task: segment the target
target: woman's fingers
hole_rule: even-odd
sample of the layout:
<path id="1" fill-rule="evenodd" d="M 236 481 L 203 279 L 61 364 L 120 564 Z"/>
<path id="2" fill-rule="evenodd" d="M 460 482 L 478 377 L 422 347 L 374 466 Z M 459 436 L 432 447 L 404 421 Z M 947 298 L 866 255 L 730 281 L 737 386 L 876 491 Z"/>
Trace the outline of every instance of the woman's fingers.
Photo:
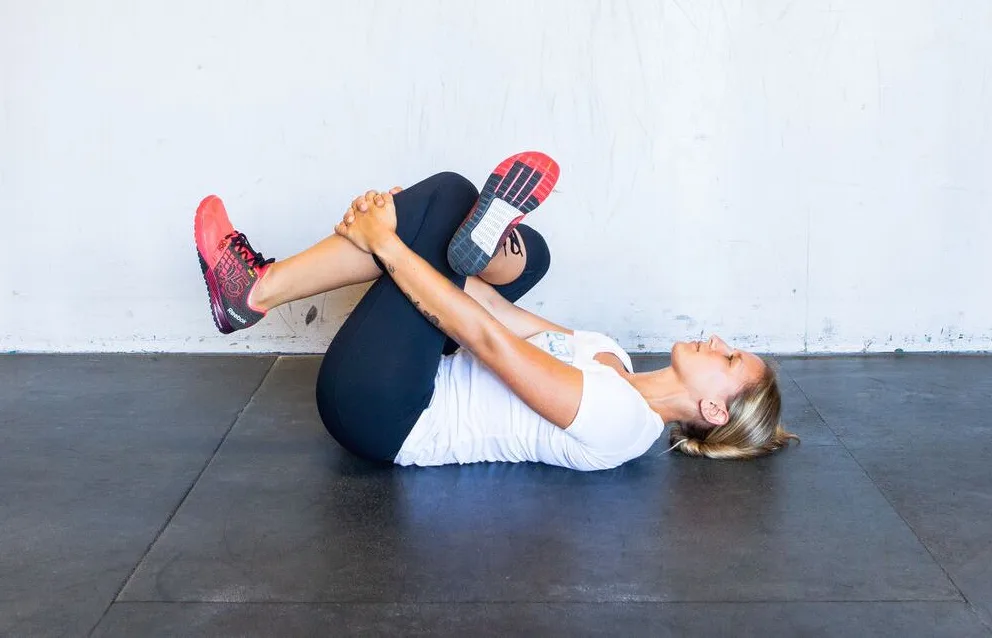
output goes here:
<path id="1" fill-rule="evenodd" d="M 404 190 L 399 186 L 395 186 L 387 192 L 379 192 L 375 190 L 369 190 L 363 195 L 355 198 L 352 202 L 350 211 L 367 212 L 372 204 L 381 207 L 391 200 L 391 196 Z M 389 199 L 385 198 L 389 195 Z"/>
<path id="2" fill-rule="evenodd" d="M 365 196 L 358 196 L 352 203 L 352 207 L 355 211 L 359 211 L 364 212 L 368 209 L 368 205 Z"/>
<path id="3" fill-rule="evenodd" d="M 383 207 L 388 203 L 392 203 L 392 195 L 399 193 L 403 190 L 401 186 L 395 186 L 387 192 L 381 192 L 374 190 L 368 190 L 365 194 L 355 198 L 345 216 L 346 220 L 350 214 L 352 220 L 347 223 L 353 223 L 355 214 L 359 212 L 368 212 L 371 206 Z"/>

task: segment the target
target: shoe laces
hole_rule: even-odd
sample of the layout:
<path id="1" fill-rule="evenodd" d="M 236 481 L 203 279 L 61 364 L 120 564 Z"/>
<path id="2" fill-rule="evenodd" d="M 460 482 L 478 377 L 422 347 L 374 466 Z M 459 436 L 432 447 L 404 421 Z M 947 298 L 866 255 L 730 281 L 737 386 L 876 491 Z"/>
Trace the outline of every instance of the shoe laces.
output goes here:
<path id="1" fill-rule="evenodd" d="M 522 249 L 519 236 L 518 231 L 515 229 L 510 232 L 506 241 L 504 241 L 503 246 L 504 255 L 508 256 L 511 252 L 515 255 L 522 255 Z"/>
<path id="2" fill-rule="evenodd" d="M 233 232 L 226 236 L 231 240 L 231 245 L 234 246 L 244 260 L 250 265 L 255 268 L 260 268 L 274 262 L 275 258 L 265 259 L 261 253 L 253 249 L 244 233 L 238 232 Z"/>
<path id="3" fill-rule="evenodd" d="M 518 255 L 522 254 L 522 249 L 519 236 L 517 230 L 512 230 L 509 236 L 510 250 L 514 255 Z"/>

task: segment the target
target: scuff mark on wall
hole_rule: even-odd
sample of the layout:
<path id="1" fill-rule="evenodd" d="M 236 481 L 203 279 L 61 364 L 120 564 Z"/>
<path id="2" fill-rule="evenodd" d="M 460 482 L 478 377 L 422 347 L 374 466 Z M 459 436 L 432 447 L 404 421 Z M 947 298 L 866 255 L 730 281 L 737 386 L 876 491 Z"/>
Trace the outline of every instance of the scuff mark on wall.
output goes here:
<path id="1" fill-rule="evenodd" d="M 831 318 L 824 318 L 823 323 L 822 329 L 823 339 L 829 340 L 833 338 L 835 334 L 835 327 L 833 322 Z"/>
<path id="2" fill-rule="evenodd" d="M 678 0 L 671 0 L 674 5 L 675 5 L 685 18 L 692 27 L 698 34 L 699 28 L 693 20 L 686 11 Z"/>

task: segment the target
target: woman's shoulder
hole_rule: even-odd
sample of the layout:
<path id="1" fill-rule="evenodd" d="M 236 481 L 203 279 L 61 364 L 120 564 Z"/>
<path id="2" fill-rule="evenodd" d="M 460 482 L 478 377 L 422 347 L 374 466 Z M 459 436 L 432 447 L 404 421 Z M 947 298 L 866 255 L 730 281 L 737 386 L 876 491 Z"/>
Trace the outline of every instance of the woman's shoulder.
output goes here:
<path id="1" fill-rule="evenodd" d="M 606 365 L 596 365 L 583 369 L 583 390 L 582 401 L 590 408 L 589 412 L 608 413 L 627 420 L 661 423 L 660 416 L 653 410 L 648 402 L 629 379 L 629 375 L 625 375 Z"/>
<path id="2" fill-rule="evenodd" d="M 583 393 L 578 414 L 566 432 L 581 443 L 601 469 L 613 467 L 643 454 L 661 435 L 664 425 L 660 417 L 654 412 L 640 393 L 624 378 L 605 366 L 583 370 Z"/>
<path id="3" fill-rule="evenodd" d="M 633 372 L 632 361 L 628 353 L 621 347 L 617 341 L 608 335 L 598 332 L 575 330 L 575 338 L 583 351 L 588 352 L 588 357 L 604 365 L 611 365 L 596 358 L 600 353 L 606 353 L 614 355 L 620 362 L 627 373 Z"/>

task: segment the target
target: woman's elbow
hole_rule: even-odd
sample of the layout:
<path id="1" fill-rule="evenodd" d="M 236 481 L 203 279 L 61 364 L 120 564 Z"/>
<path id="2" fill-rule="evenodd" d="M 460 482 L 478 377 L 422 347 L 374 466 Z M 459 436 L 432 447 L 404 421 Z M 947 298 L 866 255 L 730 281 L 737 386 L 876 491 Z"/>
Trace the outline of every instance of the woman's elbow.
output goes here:
<path id="1" fill-rule="evenodd" d="M 480 326 L 478 337 L 474 340 L 478 344 L 472 349 L 474 354 L 492 368 L 493 363 L 504 359 L 510 346 L 509 339 L 513 336 L 497 320 L 491 318 Z"/>

